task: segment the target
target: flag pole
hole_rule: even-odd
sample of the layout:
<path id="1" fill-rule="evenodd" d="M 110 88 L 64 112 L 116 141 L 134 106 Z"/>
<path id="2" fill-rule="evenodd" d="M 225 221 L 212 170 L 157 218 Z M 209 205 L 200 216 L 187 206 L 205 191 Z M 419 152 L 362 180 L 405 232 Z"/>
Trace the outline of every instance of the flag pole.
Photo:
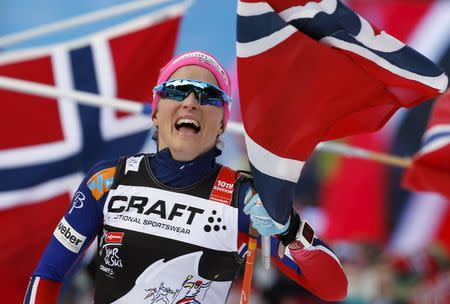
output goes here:
<path id="1" fill-rule="evenodd" d="M 92 23 L 105 19 L 125 14 L 130 12 L 157 5 L 162 3 L 174 1 L 175 0 L 142 0 L 140 1 L 132 1 L 128 3 L 119 5 L 89 13 L 64 20 L 44 25 L 28 30 L 0 37 L 0 48 L 2 48 L 45 35 L 71 28 Z"/>
<path id="2" fill-rule="evenodd" d="M 335 154 L 364 159 L 375 161 L 380 163 L 403 168 L 408 168 L 412 162 L 411 158 L 407 157 L 401 157 L 397 156 L 355 147 L 342 143 L 331 141 L 327 142 L 323 142 L 319 143 L 315 150 L 333 153 Z M 244 134 L 244 128 L 242 123 L 228 122 L 226 130 L 236 134 Z"/>
<path id="3" fill-rule="evenodd" d="M 52 98 L 66 98 L 79 103 L 92 106 L 102 107 L 106 106 L 114 109 L 132 113 L 150 114 L 151 110 L 150 103 L 145 104 L 134 101 L 116 98 L 109 98 L 86 92 L 71 90 L 65 90 L 42 84 L 8 77 L 0 76 L 0 88 L 31 94 Z M 410 166 L 412 161 L 409 157 L 401 157 L 368 150 L 361 148 L 353 147 L 343 143 L 333 142 L 322 142 L 316 148 L 316 150 L 323 151 L 346 156 L 370 160 L 389 165 L 406 168 Z M 240 123 L 228 121 L 226 132 L 242 135 L 245 133 L 242 123 Z"/>
<path id="4" fill-rule="evenodd" d="M 87 92 L 60 89 L 52 86 L 8 77 L 0 76 L 0 88 L 8 90 L 51 98 L 64 98 L 83 104 L 91 106 L 104 107 L 104 106 L 131 113 L 138 113 L 149 114 L 151 111 L 150 104 L 145 104 L 130 100 L 115 98 L 110 98 Z"/>
<path id="5" fill-rule="evenodd" d="M 354 157 L 362 159 L 372 160 L 381 163 L 393 166 L 404 168 L 410 167 L 412 163 L 412 159 L 409 157 L 401 157 L 397 156 L 369 150 L 361 148 L 350 146 L 346 144 L 337 142 L 321 142 L 316 148 L 317 150 L 322 151 L 329 152 L 350 157 Z"/>

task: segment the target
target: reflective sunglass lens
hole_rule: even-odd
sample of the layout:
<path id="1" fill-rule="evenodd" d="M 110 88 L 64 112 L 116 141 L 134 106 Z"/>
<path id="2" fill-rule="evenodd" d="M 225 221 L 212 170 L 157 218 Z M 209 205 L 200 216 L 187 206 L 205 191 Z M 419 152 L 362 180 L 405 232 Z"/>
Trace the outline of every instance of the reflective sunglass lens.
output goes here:
<path id="1" fill-rule="evenodd" d="M 193 80 L 183 79 L 178 79 L 163 83 L 158 86 L 154 87 L 154 93 L 159 94 L 163 98 L 167 98 L 175 100 L 180 102 L 187 98 L 190 93 L 193 91 L 198 101 L 202 105 L 211 105 L 219 107 L 223 107 L 225 102 L 231 103 L 231 98 L 224 92 L 220 89 L 211 84 Z"/>
<path id="2" fill-rule="evenodd" d="M 198 100 L 201 105 L 211 105 L 219 107 L 222 107 L 224 104 L 223 100 L 205 95 L 199 94 Z"/>
<path id="3" fill-rule="evenodd" d="M 188 93 L 186 93 L 183 91 L 178 90 L 175 88 L 165 88 L 160 92 L 161 97 L 165 98 L 169 98 L 178 101 L 183 101 L 188 95 Z"/>

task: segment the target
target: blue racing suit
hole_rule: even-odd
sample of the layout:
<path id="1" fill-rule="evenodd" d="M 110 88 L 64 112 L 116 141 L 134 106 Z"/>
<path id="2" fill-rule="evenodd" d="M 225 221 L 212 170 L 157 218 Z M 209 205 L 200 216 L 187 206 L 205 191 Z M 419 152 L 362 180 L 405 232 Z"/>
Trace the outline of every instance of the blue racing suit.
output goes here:
<path id="1" fill-rule="evenodd" d="M 191 161 L 174 161 L 167 148 L 153 155 L 141 154 L 114 161 L 102 161 L 95 165 L 88 173 L 73 196 L 72 204 L 57 226 L 49 243 L 30 280 L 24 303 L 55 303 L 61 283 L 97 236 L 98 245 L 94 301 L 101 303 L 225 303 L 232 283 L 235 279 L 246 253 L 249 227 L 249 217 L 243 213 L 245 195 L 251 186 L 248 180 L 229 168 L 219 165 L 215 160 L 220 151 L 215 148 Z M 290 250 L 281 260 L 273 249 L 273 261 L 288 276 L 324 300 L 339 300 L 346 296 L 347 281 L 337 257 L 320 239 L 314 237 L 313 246 L 306 249 Z M 278 248 L 279 239 L 272 237 L 272 249 Z"/>

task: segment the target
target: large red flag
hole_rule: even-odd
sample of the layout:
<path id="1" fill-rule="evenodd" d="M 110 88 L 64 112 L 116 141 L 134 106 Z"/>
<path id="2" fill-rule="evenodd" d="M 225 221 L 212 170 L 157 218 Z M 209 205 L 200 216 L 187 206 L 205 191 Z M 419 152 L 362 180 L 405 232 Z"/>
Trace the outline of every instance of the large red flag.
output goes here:
<path id="1" fill-rule="evenodd" d="M 147 140 L 150 121 L 148 117 L 136 115 L 125 115 L 109 109 L 84 106 L 63 99 L 55 100 L 0 89 L 2 104 L 0 124 L 2 135 L 0 146 L 0 207 L 0 243 L 4 245 L 0 253 L 0 275 L 2 283 L 2 303 L 19 303 L 25 292 L 29 278 L 57 223 L 70 204 L 71 195 L 87 169 L 101 159 L 110 159 L 139 152 Z M 64 89 L 83 91 L 144 102 L 149 100 L 161 66 L 167 62 L 173 54 L 181 16 L 185 12 L 180 6 L 172 6 L 79 40 L 40 49 L 0 54 L 0 75 L 38 82 Z"/>
<path id="2" fill-rule="evenodd" d="M 414 156 L 412 166 L 406 171 L 402 182 L 404 186 L 412 190 L 417 191 L 438 192 L 450 199 L 450 89 L 435 102 L 427 130 L 422 138 L 423 143 L 422 147 L 418 153 Z"/>
<path id="3" fill-rule="evenodd" d="M 360 133 L 376 131 L 401 107 L 412 107 L 429 98 L 436 96 L 446 88 L 448 79 L 441 69 L 429 60 L 393 37 L 372 27 L 369 23 L 339 1 L 273 0 L 266 1 L 246 0 L 238 3 L 238 25 L 237 40 L 238 74 L 240 93 L 240 101 L 248 152 L 256 187 L 266 207 L 273 218 L 282 223 L 287 221 L 293 197 L 293 188 L 298 179 L 303 163 L 319 142 Z"/>
<path id="4" fill-rule="evenodd" d="M 321 206 L 324 210 L 327 224 L 324 233 L 325 239 L 334 240 L 366 241 L 374 244 L 383 245 L 387 239 L 387 217 L 385 204 L 386 172 L 383 165 L 372 161 L 352 158 L 340 158 L 337 166 L 333 171 L 333 175 L 321 186 Z M 376 133 L 359 135 L 349 138 L 347 143 L 353 146 L 371 150 L 382 150 L 386 145 L 383 133 Z"/>

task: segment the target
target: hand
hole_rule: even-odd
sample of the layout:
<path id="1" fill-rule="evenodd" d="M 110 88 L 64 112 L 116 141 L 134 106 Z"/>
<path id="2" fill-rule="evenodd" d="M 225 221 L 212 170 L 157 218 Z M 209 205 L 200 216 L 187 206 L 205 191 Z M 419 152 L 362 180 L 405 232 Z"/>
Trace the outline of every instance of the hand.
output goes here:
<path id="1" fill-rule="evenodd" d="M 245 205 L 243 210 L 245 214 L 250 215 L 251 222 L 253 227 L 258 231 L 261 236 L 267 236 L 281 234 L 285 232 L 288 228 L 290 223 L 290 219 L 284 225 L 277 222 L 272 219 L 262 204 L 262 203 L 258 194 L 254 194 L 248 201 Z"/>

